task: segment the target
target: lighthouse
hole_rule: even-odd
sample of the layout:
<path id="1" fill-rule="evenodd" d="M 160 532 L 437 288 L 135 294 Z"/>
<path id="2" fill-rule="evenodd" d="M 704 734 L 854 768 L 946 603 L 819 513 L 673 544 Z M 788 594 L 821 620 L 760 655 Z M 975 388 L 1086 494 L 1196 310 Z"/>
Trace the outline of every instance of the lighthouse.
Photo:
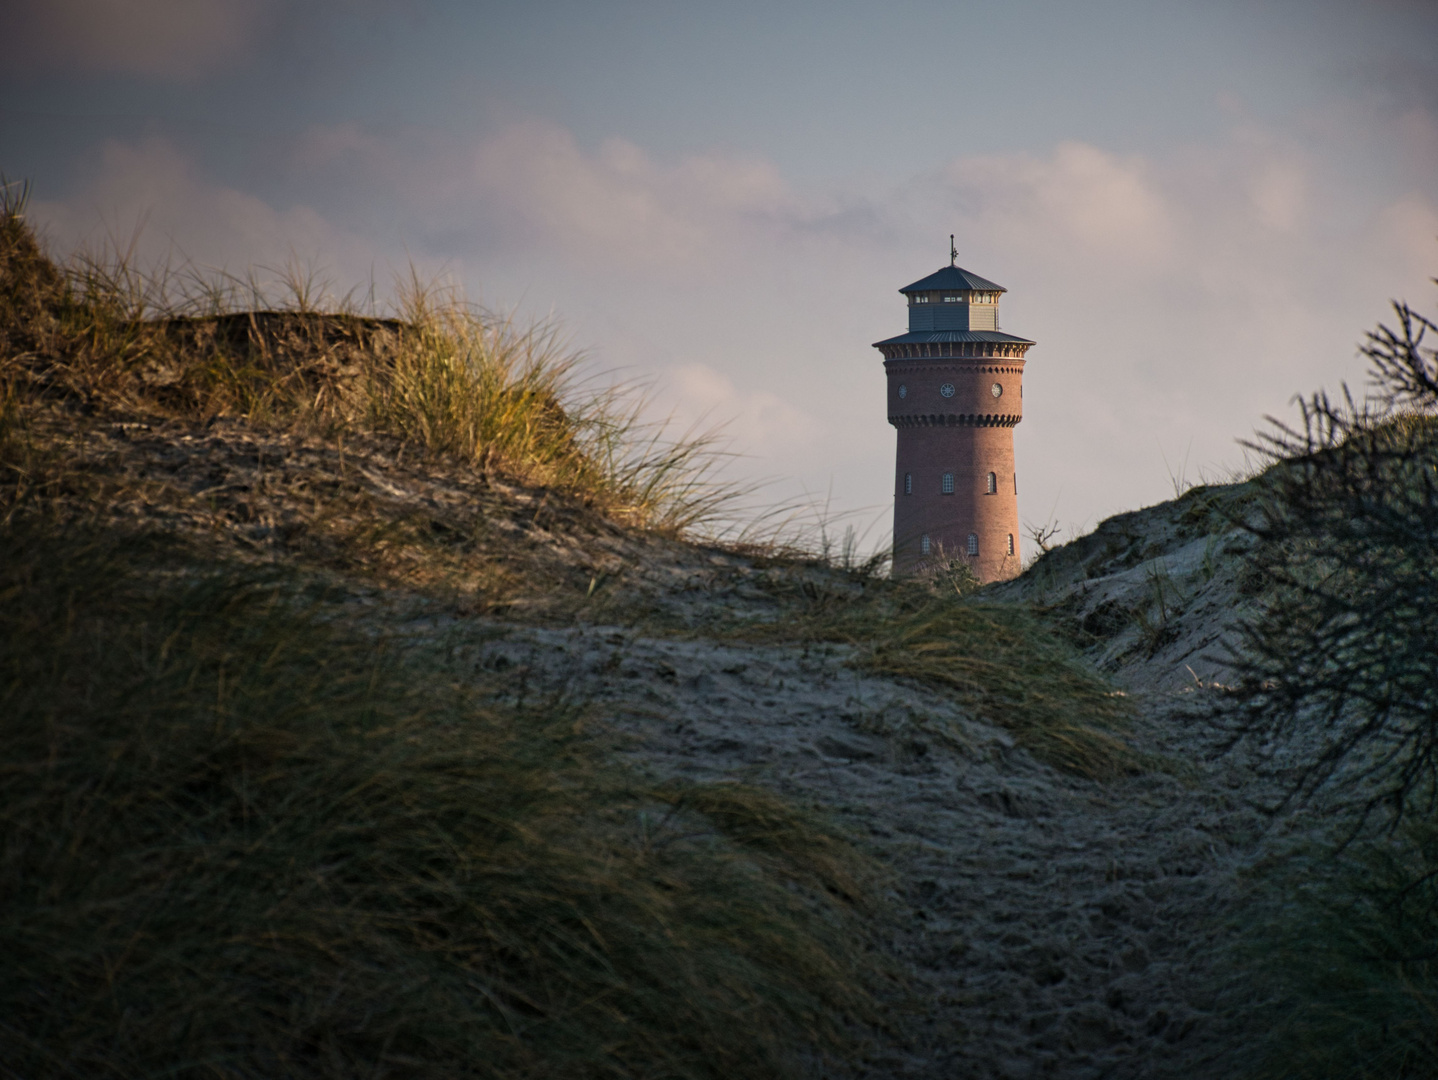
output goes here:
<path id="1" fill-rule="evenodd" d="M 1026 352 L 1035 342 L 999 330 L 998 306 L 1004 287 L 955 265 L 956 255 L 951 237 L 951 264 L 899 290 L 908 304 L 908 333 L 874 343 L 884 357 L 889 422 L 897 429 L 892 567 L 897 576 L 959 559 L 967 563 L 981 583 L 1015 577 L 1021 566 L 1013 430 L 1022 418 L 1022 377 Z"/>

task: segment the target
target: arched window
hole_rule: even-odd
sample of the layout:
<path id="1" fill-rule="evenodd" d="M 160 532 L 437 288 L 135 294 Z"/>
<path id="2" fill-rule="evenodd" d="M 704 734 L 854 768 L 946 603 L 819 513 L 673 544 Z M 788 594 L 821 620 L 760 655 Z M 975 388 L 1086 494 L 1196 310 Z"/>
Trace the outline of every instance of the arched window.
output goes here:
<path id="1" fill-rule="evenodd" d="M 930 537 L 926 534 L 921 537 L 920 544 L 920 555 L 928 555 L 930 552 Z"/>
<path id="2" fill-rule="evenodd" d="M 987 475 L 987 494 L 995 494 L 997 489 L 997 480 L 995 472 L 989 472 Z"/>
<path id="3" fill-rule="evenodd" d="M 945 473 L 942 475 L 941 490 L 943 494 L 952 494 L 954 491 L 954 478 L 952 473 Z"/>
<path id="4" fill-rule="evenodd" d="M 977 556 L 979 553 L 979 542 L 976 534 L 970 533 L 967 539 L 967 553 L 971 556 Z"/>
<path id="5" fill-rule="evenodd" d="M 903 494 L 908 495 L 912 493 L 912 473 L 904 473 Z"/>
<path id="6" fill-rule="evenodd" d="M 1015 554 L 1015 543 L 1013 534 L 1007 534 L 1007 555 L 1012 556 Z"/>

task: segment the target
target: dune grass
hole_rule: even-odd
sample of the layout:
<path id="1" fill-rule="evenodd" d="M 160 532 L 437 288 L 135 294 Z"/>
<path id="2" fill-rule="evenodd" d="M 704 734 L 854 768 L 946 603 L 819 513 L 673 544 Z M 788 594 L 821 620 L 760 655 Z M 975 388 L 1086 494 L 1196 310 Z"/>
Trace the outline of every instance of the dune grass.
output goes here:
<path id="1" fill-rule="evenodd" d="M 976 717 L 1005 728 L 1040 760 L 1076 775 L 1102 779 L 1138 770 L 1146 764 L 1122 737 L 1131 713 L 1127 700 L 1082 660 L 1075 651 L 1025 607 L 953 600 L 926 606 L 884 624 L 859 663 L 865 669 L 934 685 L 951 691 Z"/>
<path id="2" fill-rule="evenodd" d="M 1383 841 L 1358 844 L 1338 853 L 1320 848 L 1295 852 L 1259 871 L 1252 900 L 1246 907 L 1232 968 L 1243 975 L 1231 992 L 1233 1006 L 1246 1014 L 1252 1033 L 1243 1071 L 1257 1080 L 1423 1080 L 1438 1076 L 1438 820 L 1418 817 Z"/>
<path id="3" fill-rule="evenodd" d="M 297 274 L 279 299 L 249 280 L 138 272 L 123 251 L 52 262 L 24 220 L 24 189 L 0 187 L 0 910 L 0 1074 L 20 1076 L 420 1076 L 685 1078 L 833 1074 L 854 1058 L 886 972 L 867 943 L 879 869 L 821 818 L 746 784 L 651 783 L 619 765 L 582 707 L 557 700 L 513 707 L 508 686 L 474 684 L 438 639 L 389 640 L 373 589 L 363 567 L 397 545 L 439 574 L 475 571 L 410 536 L 450 536 L 482 562 L 500 494 L 485 494 L 488 475 L 537 489 L 523 513 L 540 522 L 551 490 L 617 521 L 672 535 L 702 525 L 730 495 L 708 480 L 716 449 L 706 438 L 671 440 L 641 421 L 641 400 L 627 388 L 584 381 L 582 361 L 549 326 L 520 327 L 411 280 L 392 318 L 360 313 Z M 145 464 L 157 454 L 212 461 L 255 512 L 304 511 L 310 546 L 282 548 L 305 558 L 255 559 L 205 526 L 207 494 Z M 346 477 L 345 444 L 359 444 L 358 465 L 430 461 L 458 503 L 422 508 L 404 493 L 381 515 Z M 156 436 L 123 462 L 88 432 L 155 428 Z M 220 429 L 238 433 L 206 460 L 198 447 Z M 285 475 L 261 476 L 268 451 Z"/>
<path id="4" fill-rule="evenodd" d="M 671 437 L 665 425 L 646 422 L 643 388 L 587 375 L 583 354 L 569 347 L 554 324 L 522 325 L 468 303 L 456 290 L 425 283 L 412 274 L 402 282 L 390 317 L 359 313 L 349 296 L 329 301 L 321 283 L 293 267 L 267 288 L 255 277 L 235 278 L 164 266 L 142 271 L 131 252 L 112 246 L 56 263 L 45 253 L 25 219 L 26 186 L 0 186 L 0 387 L 7 393 L 69 400 L 91 411 L 156 414 L 203 423 L 215 417 L 236 417 L 258 427 L 300 430 L 334 440 L 361 434 L 389 438 L 420 452 L 572 495 L 626 523 L 675 535 L 714 520 L 742 492 L 714 479 L 723 454 L 714 432 Z"/>
<path id="5" fill-rule="evenodd" d="M 510 709 L 456 678 L 440 647 L 386 642 L 355 614 L 365 609 L 289 575 L 211 561 L 166 539 L 52 530 L 29 518 L 0 530 L 0 647 L 6 658 L 0 708 L 0 1063 L 13 1076 L 290 1076 L 683 1077 L 780 1076 L 850 1055 L 879 977 L 861 927 L 874 865 L 821 822 L 768 794 L 738 785 L 649 785 L 618 767 L 585 732 L 584 713 L 557 701 Z"/>
<path id="6" fill-rule="evenodd" d="M 1133 713 L 1128 699 L 1083 660 L 1075 648 L 1026 605 L 985 603 L 967 567 L 941 571 L 928 577 L 891 580 L 878 576 L 880 559 L 845 570 L 833 567 L 826 576 L 779 575 L 770 584 L 786 602 L 786 615 L 769 622 L 747 622 L 726 631 L 749 640 L 838 643 L 852 648 L 851 665 L 862 671 L 912 680 L 950 693 L 976 717 L 1004 728 L 1040 760 L 1076 775 L 1102 780 L 1151 766 L 1123 737 Z"/>

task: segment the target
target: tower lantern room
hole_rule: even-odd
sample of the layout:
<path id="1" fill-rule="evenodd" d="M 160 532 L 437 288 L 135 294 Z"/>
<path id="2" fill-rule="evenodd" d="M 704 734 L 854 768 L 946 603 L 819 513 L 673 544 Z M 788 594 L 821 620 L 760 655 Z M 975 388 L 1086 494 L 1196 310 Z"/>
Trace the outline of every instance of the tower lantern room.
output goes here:
<path id="1" fill-rule="evenodd" d="M 998 305 L 1004 287 L 955 265 L 951 239 L 951 264 L 899 290 L 908 302 L 908 333 L 875 343 L 885 360 L 889 422 L 897 429 L 893 549 L 895 574 L 904 574 L 943 562 L 963 560 L 984 583 L 1017 575 L 1021 558 L 1012 429 L 1022 420 L 1022 376 L 1027 352 L 1034 342 L 999 330 Z"/>
<path id="2" fill-rule="evenodd" d="M 1007 290 L 997 284 L 955 266 L 948 266 L 900 290 L 908 299 L 909 331 L 998 331 L 998 297 Z"/>

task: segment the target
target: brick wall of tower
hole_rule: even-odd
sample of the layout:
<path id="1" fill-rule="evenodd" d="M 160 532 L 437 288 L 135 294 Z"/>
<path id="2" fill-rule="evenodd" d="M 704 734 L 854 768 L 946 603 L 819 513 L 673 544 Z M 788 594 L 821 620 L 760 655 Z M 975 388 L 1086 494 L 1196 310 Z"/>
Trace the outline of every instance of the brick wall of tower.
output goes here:
<path id="1" fill-rule="evenodd" d="M 912 572 L 941 557 L 965 559 L 982 582 L 1016 577 L 1022 562 L 1013 445 L 1013 427 L 1022 419 L 1022 358 L 978 358 L 908 359 L 886 361 L 889 419 L 897 429 L 894 530 L 895 574 Z M 968 556 L 968 535 L 978 536 L 978 556 Z M 953 493 L 943 491 L 943 474 L 953 475 Z M 930 555 L 921 553 L 922 537 L 929 537 Z M 995 474 L 995 491 L 988 492 L 988 473 Z M 952 385 L 954 393 L 946 398 L 940 388 Z M 991 389 L 997 384 L 1003 392 L 996 398 Z"/>

